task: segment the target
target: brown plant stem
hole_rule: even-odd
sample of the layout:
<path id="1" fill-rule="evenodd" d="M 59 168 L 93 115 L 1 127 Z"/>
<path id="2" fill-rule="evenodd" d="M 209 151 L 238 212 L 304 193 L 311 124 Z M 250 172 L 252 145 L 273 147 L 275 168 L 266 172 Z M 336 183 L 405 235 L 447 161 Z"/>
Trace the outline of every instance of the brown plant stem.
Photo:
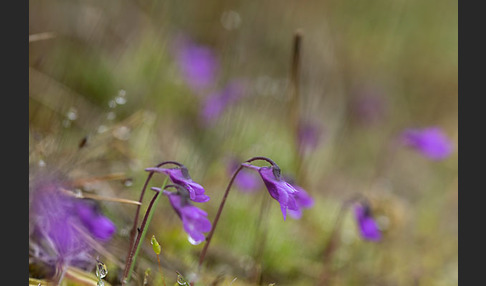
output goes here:
<path id="1" fill-rule="evenodd" d="M 157 190 L 153 190 L 156 192 L 149 205 L 146 212 L 139 230 L 138 231 L 135 242 L 129 252 L 127 261 L 126 262 L 122 280 L 122 285 L 125 285 L 133 262 L 134 255 L 138 245 L 140 242 L 142 235 L 144 229 L 145 229 L 148 218 L 151 212 L 151 210 L 157 198 L 160 194 L 161 192 Z"/>
<path id="2" fill-rule="evenodd" d="M 126 259 L 125 261 L 129 260 L 130 253 L 131 253 L 134 246 L 134 241 L 137 228 L 139 213 L 140 215 L 140 210 L 142 201 L 147 187 L 155 171 L 150 171 L 149 175 L 148 175 L 143 187 L 141 193 L 139 200 L 140 205 L 138 205 L 136 211 L 132 228 L 130 232 L 130 242 Z M 165 161 L 161 163 L 160 163 L 155 167 L 158 168 L 166 164 L 173 164 L 177 165 L 181 167 L 183 165 L 177 162 L 173 161 Z"/>
<path id="3" fill-rule="evenodd" d="M 215 230 L 220 217 L 227 198 L 232 185 L 237 175 L 245 166 L 243 163 L 234 172 L 232 176 L 228 185 L 227 186 L 215 218 L 212 224 L 212 227 L 207 237 L 206 238 L 206 242 L 201 252 L 199 261 L 198 266 L 198 271 L 200 271 L 201 266 L 203 262 Z M 256 160 L 263 160 L 269 163 L 273 166 L 279 168 L 274 161 L 270 159 L 265 157 L 260 156 L 258 157 L 254 157 L 244 162 L 245 163 L 249 163 Z"/>

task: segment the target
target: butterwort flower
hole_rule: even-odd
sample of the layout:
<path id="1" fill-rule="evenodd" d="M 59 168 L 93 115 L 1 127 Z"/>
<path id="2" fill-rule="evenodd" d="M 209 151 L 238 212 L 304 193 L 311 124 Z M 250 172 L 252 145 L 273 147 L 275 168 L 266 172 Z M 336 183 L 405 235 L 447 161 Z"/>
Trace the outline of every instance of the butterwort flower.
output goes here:
<path id="1" fill-rule="evenodd" d="M 311 151 L 316 149 L 321 141 L 322 133 L 321 129 L 317 124 L 309 122 L 300 122 L 298 126 L 297 139 L 299 147 L 301 152 L 305 150 Z"/>
<path id="2" fill-rule="evenodd" d="M 417 129 L 413 128 L 407 129 L 401 134 L 401 138 L 403 143 L 419 152 L 424 156 L 430 159 L 435 160 L 441 160 L 447 158 L 451 154 L 453 150 L 453 146 L 451 141 L 441 129 L 437 127 L 427 127 L 429 128 Z"/>
<path id="3" fill-rule="evenodd" d="M 279 168 L 275 166 L 270 167 L 260 167 L 258 170 L 268 191 L 272 197 L 280 203 L 282 213 L 285 221 L 287 213 L 287 209 L 294 211 L 299 211 L 299 207 L 296 200 L 296 196 L 299 191 L 294 187 L 283 179 Z"/>
<path id="4" fill-rule="evenodd" d="M 62 191 L 66 185 L 61 181 L 53 179 L 47 179 L 34 182 L 31 188 L 31 203 L 29 212 L 30 216 L 31 234 L 31 238 L 39 245 L 50 248 L 42 251 L 49 254 L 43 259 L 50 263 L 55 264 L 70 265 L 78 263 L 85 263 L 91 259 L 90 254 L 93 249 L 87 242 L 84 235 L 88 234 L 91 238 L 101 242 L 106 242 L 111 239 L 115 232 L 116 228 L 112 221 L 105 217 L 101 213 L 92 202 L 87 201 L 75 198 Z"/>
<path id="5" fill-rule="evenodd" d="M 192 180 L 187 169 L 183 166 L 178 168 L 147 168 L 144 170 L 151 172 L 151 171 L 161 173 L 167 174 L 173 183 L 183 186 L 189 192 L 189 196 L 192 201 L 201 203 L 209 201 L 210 197 L 204 194 L 205 192 L 203 187 Z"/>
<path id="6" fill-rule="evenodd" d="M 110 240 L 116 230 L 116 228 L 112 221 L 106 217 L 102 215 L 95 205 L 88 204 L 84 203 L 77 203 L 76 206 L 77 215 L 85 226 L 91 233 L 95 238 L 102 242 Z"/>
<path id="7" fill-rule="evenodd" d="M 173 208 L 183 223 L 183 228 L 190 238 L 188 238 L 190 243 L 195 245 L 199 244 L 205 240 L 204 232 L 209 232 L 211 229 L 211 223 L 207 218 L 208 214 L 203 210 L 198 208 L 190 203 L 189 196 L 179 191 L 176 193 L 169 192 L 164 189 L 163 194 L 167 196 Z M 155 188 L 151 188 L 155 190 L 159 190 L 161 189 Z"/>
<path id="8" fill-rule="evenodd" d="M 217 58 L 212 49 L 208 47 L 194 43 L 191 39 L 181 36 L 175 42 L 176 57 L 177 63 L 184 79 L 186 82 L 193 90 L 198 91 L 206 89 L 210 87 L 214 84 L 217 72 L 219 68 L 219 63 Z"/>
<path id="9" fill-rule="evenodd" d="M 203 102 L 201 111 L 200 115 L 202 119 L 205 124 L 210 124 L 220 117 L 226 108 L 240 99 L 244 94 L 244 87 L 242 83 L 238 81 L 234 80 L 228 84 L 221 90 L 211 94 L 205 98 Z"/>
<path id="10" fill-rule="evenodd" d="M 351 102 L 350 110 L 359 123 L 366 125 L 371 125 L 377 123 L 383 119 L 386 115 L 387 108 L 387 104 L 383 96 L 383 92 L 375 86 L 360 86 L 355 88 L 353 92 L 355 95 Z"/>
<path id="11" fill-rule="evenodd" d="M 366 240 L 373 241 L 377 241 L 381 240 L 381 232 L 376 221 L 374 219 L 372 215 L 371 210 L 368 204 L 364 203 L 355 203 L 353 206 L 354 213 L 358 226 L 359 231 L 362 238 Z"/>

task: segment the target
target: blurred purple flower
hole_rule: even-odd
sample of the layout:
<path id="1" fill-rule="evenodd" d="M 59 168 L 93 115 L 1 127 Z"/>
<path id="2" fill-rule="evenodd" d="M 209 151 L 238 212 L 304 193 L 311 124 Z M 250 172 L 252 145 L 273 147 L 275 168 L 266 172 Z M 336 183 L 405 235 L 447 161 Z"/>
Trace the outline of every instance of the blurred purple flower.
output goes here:
<path id="1" fill-rule="evenodd" d="M 381 232 L 376 222 L 372 216 L 370 207 L 364 203 L 356 203 L 354 206 L 354 211 L 355 217 L 357 222 L 361 237 L 366 240 L 373 241 L 377 241 L 381 240 Z"/>
<path id="2" fill-rule="evenodd" d="M 146 171 L 152 172 L 164 173 L 168 175 L 173 183 L 178 184 L 182 186 L 188 190 L 190 198 L 192 201 L 201 203 L 209 201 L 210 197 L 204 194 L 205 192 L 204 188 L 200 185 L 194 182 L 191 178 L 188 171 L 184 166 L 179 168 L 145 168 Z"/>
<path id="3" fill-rule="evenodd" d="M 354 93 L 357 95 L 353 98 L 351 102 L 351 111 L 356 119 L 361 123 L 368 125 L 374 124 L 380 121 L 385 117 L 386 113 L 386 103 L 382 95 L 382 91 L 379 90 L 375 87 L 366 86 L 362 86 L 355 89 Z"/>
<path id="4" fill-rule="evenodd" d="M 447 158 L 451 154 L 453 150 L 453 146 L 450 140 L 440 128 L 436 127 L 428 127 L 430 128 L 416 129 L 407 129 L 401 133 L 401 137 L 402 141 L 405 145 L 413 148 L 419 152 L 426 157 L 433 160 L 441 160 Z"/>
<path id="5" fill-rule="evenodd" d="M 219 63 L 213 51 L 208 47 L 196 44 L 187 37 L 182 36 L 175 40 L 176 59 L 185 81 L 193 90 L 198 91 L 206 89 L 210 87 L 214 84 L 217 72 L 219 68 Z"/>
<path id="6" fill-rule="evenodd" d="M 113 222 L 99 212 L 94 205 L 82 204 L 77 203 L 76 206 L 77 214 L 85 226 L 91 233 L 94 237 L 101 241 L 108 241 L 112 237 L 115 232 L 116 228 Z"/>
<path id="7" fill-rule="evenodd" d="M 244 192 L 254 192 L 259 190 L 261 186 L 261 182 L 259 176 L 250 170 L 246 169 L 242 169 L 235 178 L 234 183 L 238 189 Z M 230 159 L 228 164 L 227 171 L 230 175 L 240 167 L 240 161 L 235 158 Z"/>
<path id="8" fill-rule="evenodd" d="M 299 123 L 298 128 L 298 139 L 297 137 L 299 148 L 301 152 L 305 150 L 310 151 L 315 150 L 319 144 L 322 136 L 322 133 L 319 126 L 314 123 L 307 122 L 303 123 Z"/>
<path id="9" fill-rule="evenodd" d="M 286 218 L 287 209 L 295 211 L 299 211 L 299 207 L 296 200 L 296 195 L 299 191 L 297 190 L 290 184 L 283 179 L 280 173 L 280 169 L 273 167 L 260 167 L 258 170 L 266 186 L 268 191 L 272 197 L 280 203 L 281 209 L 285 221 Z"/>
<path id="10" fill-rule="evenodd" d="M 205 240 L 204 232 L 209 232 L 211 229 L 211 223 L 207 218 L 208 214 L 204 211 L 190 204 L 190 202 L 187 197 L 179 193 L 172 193 L 164 190 L 163 194 L 167 196 L 173 208 L 182 221 L 184 230 L 189 236 L 189 242 L 194 245 L 199 244 Z"/>
<path id="11" fill-rule="evenodd" d="M 44 258 L 48 262 L 54 264 L 60 263 L 66 265 L 71 265 L 77 262 L 83 262 L 85 263 L 91 259 L 89 255 L 93 249 L 87 241 L 82 232 L 101 242 L 106 242 L 111 239 L 115 232 L 116 228 L 112 221 L 105 217 L 96 209 L 95 205 L 83 200 L 72 197 L 61 191 L 65 186 L 62 182 L 55 180 L 45 180 L 32 183 L 31 204 L 29 212 L 32 231 L 32 238 L 38 245 L 48 245 L 49 249 L 42 250 L 46 253 L 54 251 L 54 255 L 48 255 Z"/>
<path id="12" fill-rule="evenodd" d="M 228 106 L 234 103 L 241 98 L 244 94 L 244 87 L 241 82 L 237 81 L 232 81 L 223 88 L 223 90 L 217 92 L 210 95 L 204 100 L 203 105 L 201 111 L 201 118 L 205 124 L 210 124 L 220 117 L 221 115 Z"/>

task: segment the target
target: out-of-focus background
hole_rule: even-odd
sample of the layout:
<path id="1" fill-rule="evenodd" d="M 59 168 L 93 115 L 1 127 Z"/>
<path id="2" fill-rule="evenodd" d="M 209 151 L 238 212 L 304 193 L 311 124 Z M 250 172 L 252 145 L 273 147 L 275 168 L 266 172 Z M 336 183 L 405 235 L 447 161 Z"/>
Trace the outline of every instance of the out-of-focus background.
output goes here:
<path id="1" fill-rule="evenodd" d="M 458 30 L 457 1 L 381 0 L 273 1 L 162 1 L 140 0 L 114 1 L 29 1 L 29 158 L 32 174 L 43 168 L 58 171 L 74 180 L 120 173 L 126 179 L 97 181 L 87 186 L 85 191 L 107 196 L 137 200 L 146 176 L 144 169 L 166 160 L 175 160 L 187 166 L 194 181 L 203 185 L 211 201 L 196 205 L 208 212 L 208 219 L 213 220 L 233 169 L 230 165 L 257 156 L 266 156 L 272 159 L 315 199 L 314 207 L 304 210 L 301 219 L 283 219 L 278 203 L 272 199 L 262 213 L 268 193 L 261 182 L 251 191 L 245 191 L 244 186 L 233 186 L 196 285 L 251 285 L 258 281 L 263 285 L 320 285 L 324 278 L 328 285 L 458 285 L 457 244 L 458 240 L 457 185 Z M 146 270 L 150 268 L 149 285 L 163 285 L 149 239 L 154 234 L 162 247 L 161 263 L 168 286 L 176 282 L 177 272 L 194 279 L 202 245 L 190 245 L 179 219 L 163 197 L 154 215 L 136 267 L 136 281 L 141 285 Z M 108 268 L 107 282 L 117 286 L 123 269 L 116 264 L 124 261 L 128 246 L 128 235 L 135 210 L 135 206 L 102 201 L 99 208 L 118 226 L 115 236 L 105 247 L 112 256 L 101 256 Z M 383 235 L 381 242 L 366 241 L 361 238 L 351 210 L 346 211 L 330 255 L 323 254 L 330 241 L 343 202 L 357 194 L 367 196 Z M 416 149 L 400 144 L 400 135 L 408 128 L 439 127 L 452 142 L 453 152 L 444 160 L 432 160 Z M 292 73 L 293 40 L 296 33 L 301 35 L 300 64 L 297 93 L 293 90 Z"/>

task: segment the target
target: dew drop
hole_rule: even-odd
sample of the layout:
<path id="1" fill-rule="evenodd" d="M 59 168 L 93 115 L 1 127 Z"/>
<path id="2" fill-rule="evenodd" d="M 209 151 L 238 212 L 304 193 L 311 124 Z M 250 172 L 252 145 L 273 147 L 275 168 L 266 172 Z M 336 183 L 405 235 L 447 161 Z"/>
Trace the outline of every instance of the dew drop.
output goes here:
<path id="1" fill-rule="evenodd" d="M 190 236 L 188 236 L 188 241 L 193 245 L 197 245 L 201 243 L 203 241 L 201 240 L 202 241 L 197 241 L 195 240 Z"/>
<path id="2" fill-rule="evenodd" d="M 116 116 L 115 112 L 108 112 L 106 118 L 109 120 L 113 120 L 117 117 Z"/>
<path id="3" fill-rule="evenodd" d="M 71 120 L 72 121 L 73 121 L 77 119 L 77 110 L 75 108 L 71 107 L 66 114 L 67 119 Z"/>
<path id="4" fill-rule="evenodd" d="M 133 180 L 132 178 L 128 178 L 124 180 L 122 181 L 124 182 L 122 182 L 125 187 L 129 187 L 133 185 Z"/>
<path id="5" fill-rule="evenodd" d="M 67 119 L 66 119 L 62 121 L 62 126 L 66 128 L 69 128 L 71 125 L 71 121 Z"/>
<path id="6" fill-rule="evenodd" d="M 118 92 L 118 96 L 114 98 L 116 99 L 115 100 L 116 104 L 121 105 L 125 104 L 127 100 L 126 99 L 126 91 L 122 89 Z"/>
<path id="7" fill-rule="evenodd" d="M 102 278 L 106 277 L 106 276 L 108 272 L 106 265 L 102 262 L 98 260 L 97 261 L 96 272 L 96 276 L 99 278 L 100 282 Z"/>
<path id="8" fill-rule="evenodd" d="M 117 102 L 116 104 L 115 100 L 111 100 L 108 102 L 108 106 L 111 108 L 115 108 L 117 106 Z"/>
<path id="9" fill-rule="evenodd" d="M 118 139 L 125 141 L 129 139 L 130 135 L 130 130 L 128 127 L 124 126 L 120 126 L 113 131 L 113 135 Z"/>
<path id="10" fill-rule="evenodd" d="M 240 25 L 241 23 L 241 19 L 240 15 L 236 11 L 230 10 L 222 13 L 221 19 L 221 23 L 223 27 L 227 30 L 233 30 L 237 29 Z"/>
<path id="11" fill-rule="evenodd" d="M 100 125 L 97 130 L 98 131 L 96 132 L 100 134 L 105 132 L 109 129 L 104 125 Z"/>
<path id="12" fill-rule="evenodd" d="M 83 198 L 82 192 L 81 189 L 77 188 L 72 192 L 74 192 L 74 196 L 77 198 Z"/>

